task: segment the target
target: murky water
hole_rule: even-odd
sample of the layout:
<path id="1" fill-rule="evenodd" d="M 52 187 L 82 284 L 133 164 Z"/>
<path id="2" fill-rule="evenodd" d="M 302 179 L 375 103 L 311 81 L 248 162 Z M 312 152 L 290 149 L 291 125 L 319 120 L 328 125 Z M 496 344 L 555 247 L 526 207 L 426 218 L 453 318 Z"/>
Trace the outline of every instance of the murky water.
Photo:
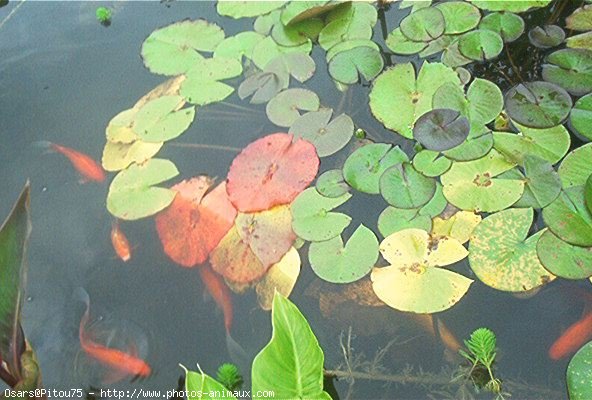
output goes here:
<path id="1" fill-rule="evenodd" d="M 229 360 L 224 339 L 223 317 L 212 300 L 203 296 L 204 288 L 196 271 L 175 266 L 163 253 L 152 219 L 122 224 L 135 250 L 132 260 L 125 264 L 115 258 L 109 239 L 111 218 L 105 208 L 107 184 L 78 184 L 78 176 L 65 159 L 57 154 L 44 154 L 31 143 L 44 139 L 79 149 L 99 160 L 105 142 L 104 129 L 110 119 L 164 80 L 145 69 L 139 56 L 140 44 L 154 29 L 185 18 L 204 18 L 223 26 L 228 36 L 249 28 L 252 21 L 233 21 L 217 16 L 214 2 L 178 2 L 106 3 L 115 10 L 112 24 L 108 29 L 97 23 L 94 12 L 99 3 L 27 1 L 0 28 L 0 168 L 1 172 L 0 215 L 6 215 L 27 177 L 32 183 L 33 232 L 30 243 L 27 300 L 24 307 L 24 329 L 39 358 L 46 388 L 85 388 L 101 385 L 96 363 L 81 362 L 77 328 L 85 307 L 72 296 L 76 287 L 83 286 L 90 294 L 92 318 L 105 317 L 102 330 L 115 330 L 121 338 L 127 335 L 139 338 L 155 373 L 145 380 L 119 382 L 116 387 L 174 390 L 182 373 L 178 363 L 193 367 L 197 361 L 203 370 L 212 374 L 220 363 Z M 477 281 L 459 304 L 438 316 L 459 339 L 481 326 L 487 326 L 496 332 L 500 349 L 497 370 L 501 379 L 520 380 L 555 391 L 546 398 L 565 398 L 564 375 L 567 361 L 551 362 L 546 354 L 549 346 L 565 327 L 577 319 L 583 308 L 569 284 L 557 282 L 546 286 L 537 296 L 522 300 L 486 287 Z M 410 318 L 389 309 L 335 307 L 328 317 L 319 312 L 319 303 L 309 289 L 315 278 L 306 265 L 291 298 L 308 318 L 324 349 L 327 369 L 342 363 L 342 350 L 339 345 L 340 332 L 352 325 L 354 351 L 373 359 L 374 353 L 395 340 L 381 362 L 384 374 L 402 374 L 405 367 L 436 373 L 448 366 L 442 346 Z M 223 104 L 199 108 L 195 122 L 178 142 L 215 144 L 241 148 L 262 135 L 278 131 L 265 117 L 264 106 L 251 106 L 234 95 L 227 102 L 248 107 L 245 111 Z M 369 115 L 366 86 L 357 86 L 343 98 L 328 79 L 320 52 L 315 77 L 305 84 L 319 94 L 323 104 L 346 111 L 374 140 L 395 142 L 408 151 L 412 144 L 388 132 Z M 252 292 L 235 301 L 234 335 L 252 358 L 270 338 L 269 314 L 260 310 Z M 175 160 L 183 179 L 199 174 L 224 177 L 235 152 L 166 146 L 159 156 Z M 423 385 L 385 386 L 380 382 L 358 380 L 354 387 L 353 398 L 425 398 L 427 393 Z M 384 205 L 382 200 L 361 195 L 345 205 L 345 212 L 374 224 Z M 10 14 L 19 3 L 12 3 L 0 9 L 0 21 Z M 322 170 L 343 162 L 339 156 L 323 160 Z M 394 9 L 387 14 L 391 29 L 400 17 Z M 341 397 L 347 393 L 347 382 L 341 381 L 336 384 Z M 456 270 L 471 277 L 470 268 L 464 262 Z"/>

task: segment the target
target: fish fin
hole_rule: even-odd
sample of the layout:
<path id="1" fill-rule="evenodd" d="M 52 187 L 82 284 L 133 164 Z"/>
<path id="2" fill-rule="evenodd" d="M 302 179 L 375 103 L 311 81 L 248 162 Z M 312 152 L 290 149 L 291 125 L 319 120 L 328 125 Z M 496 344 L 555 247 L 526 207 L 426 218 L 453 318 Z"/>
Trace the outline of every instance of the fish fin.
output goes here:
<path id="1" fill-rule="evenodd" d="M 77 287 L 74 291 L 73 296 L 77 301 L 82 301 L 85 305 L 89 306 L 90 302 L 90 299 L 88 294 L 85 289 L 81 287 Z"/>
<path id="2" fill-rule="evenodd" d="M 107 370 L 102 379 L 102 383 L 105 385 L 111 385 L 121 381 L 127 377 L 129 376 L 129 374 L 123 371 L 117 370 L 113 369 L 115 370 Z"/>
<path id="3" fill-rule="evenodd" d="M 51 142 L 46 140 L 42 140 L 40 141 L 36 141 L 31 144 L 33 146 L 44 150 L 44 153 L 55 153 L 55 151 L 53 147 L 55 145 Z"/>
<path id="4" fill-rule="evenodd" d="M 230 358 L 232 362 L 240 367 L 249 366 L 248 357 L 246 352 L 239 343 L 234 340 L 228 331 L 226 334 L 226 344 L 228 353 Z"/>

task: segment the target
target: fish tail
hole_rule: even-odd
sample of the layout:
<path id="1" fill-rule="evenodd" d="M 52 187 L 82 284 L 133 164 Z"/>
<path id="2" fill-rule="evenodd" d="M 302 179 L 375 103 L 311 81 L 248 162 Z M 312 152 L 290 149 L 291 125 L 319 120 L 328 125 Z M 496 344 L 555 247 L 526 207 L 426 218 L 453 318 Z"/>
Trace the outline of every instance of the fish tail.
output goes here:
<path id="1" fill-rule="evenodd" d="M 32 146 L 43 149 L 45 153 L 52 153 L 56 151 L 55 148 L 55 144 L 49 141 L 45 140 L 40 140 L 42 141 L 36 141 L 32 143 Z"/>
<path id="2" fill-rule="evenodd" d="M 75 299 L 82 302 L 88 307 L 90 304 L 90 299 L 88 294 L 85 289 L 81 287 L 77 287 L 74 291 L 73 295 Z"/>
<path id="3" fill-rule="evenodd" d="M 226 344 L 228 353 L 230 358 L 232 362 L 240 367 L 245 365 L 249 365 L 247 353 L 246 352 L 241 345 L 232 338 L 231 334 L 227 330 L 226 337 Z"/>

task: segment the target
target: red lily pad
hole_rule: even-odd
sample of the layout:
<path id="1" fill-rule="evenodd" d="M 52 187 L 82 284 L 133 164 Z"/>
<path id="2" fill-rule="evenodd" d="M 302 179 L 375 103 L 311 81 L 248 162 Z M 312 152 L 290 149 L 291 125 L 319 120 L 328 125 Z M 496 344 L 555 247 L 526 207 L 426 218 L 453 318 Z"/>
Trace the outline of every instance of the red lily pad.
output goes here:
<path id="1" fill-rule="evenodd" d="M 156 228 L 165 252 L 173 261 L 184 267 L 193 267 L 204 262 L 212 251 L 231 228 L 235 220 L 237 212 L 228 199 L 224 181 L 206 195 L 207 190 L 213 185 L 213 180 L 206 176 L 201 176 L 183 181 L 172 187 L 177 193 L 173 202 L 168 208 L 156 216 Z"/>
<path id="2" fill-rule="evenodd" d="M 293 135 L 284 133 L 275 133 L 257 140 L 248 145 L 234 160 L 229 171 L 227 181 L 227 190 L 231 203 L 241 212 L 253 212 L 267 210 L 275 206 L 288 204 L 314 180 L 319 168 L 319 159 L 313 144 L 303 139 L 298 139 L 293 142 Z"/>

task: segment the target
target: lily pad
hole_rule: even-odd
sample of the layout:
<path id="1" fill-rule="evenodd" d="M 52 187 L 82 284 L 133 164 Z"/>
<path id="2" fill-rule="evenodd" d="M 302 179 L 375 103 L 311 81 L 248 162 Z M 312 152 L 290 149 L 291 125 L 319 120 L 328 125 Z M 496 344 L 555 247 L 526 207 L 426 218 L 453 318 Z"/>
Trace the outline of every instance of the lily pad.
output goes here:
<path id="1" fill-rule="evenodd" d="M 453 69 L 440 63 L 430 63 L 426 61 L 423 64 L 416 80 L 414 67 L 412 63 L 399 64 L 381 73 L 375 81 L 369 96 L 370 100 L 370 107 L 373 115 L 389 129 L 393 130 L 409 139 L 413 138 L 413 126 L 417 118 L 432 109 L 432 97 L 439 87 L 449 82 L 461 86 L 459 77 Z"/>
<path id="2" fill-rule="evenodd" d="M 544 267 L 551 273 L 561 278 L 578 280 L 587 278 L 592 276 L 592 248 L 576 246 L 570 244 L 560 239 L 549 230 L 546 230 L 539 240 L 537 246 L 537 252 L 539 259 Z"/>
<path id="3" fill-rule="evenodd" d="M 467 256 L 468 252 L 457 240 L 447 237 L 431 237 L 428 232 L 417 229 L 406 229 L 393 234 L 384 239 L 380 245 L 380 250 L 383 256 L 391 265 L 381 268 L 374 268 L 371 277 L 374 291 L 379 298 L 389 306 L 401 311 L 420 313 L 431 313 L 443 311 L 451 307 L 459 301 L 466 292 L 473 281 L 459 274 L 439 267 L 448 265 L 459 261 Z"/>
<path id="4" fill-rule="evenodd" d="M 245 79 L 238 88 L 238 97 L 242 100 L 252 95 L 250 102 L 252 104 L 260 104 L 267 103 L 289 85 L 289 78 L 286 71 L 283 75 L 272 72 L 266 72 L 262 71 L 254 74 Z"/>
<path id="5" fill-rule="evenodd" d="M 479 159 L 485 156 L 492 149 L 494 142 L 492 133 L 485 125 L 480 128 L 473 128 L 469 134 L 465 142 L 458 146 L 443 153 L 447 158 L 457 161 L 470 161 Z"/>
<path id="6" fill-rule="evenodd" d="M 413 159 L 413 165 L 416 170 L 428 177 L 434 177 L 439 176 L 449 170 L 452 164 L 451 160 L 443 156 L 438 152 L 427 150 L 422 150 L 417 153 Z"/>
<path id="7" fill-rule="evenodd" d="M 577 49 L 586 49 L 592 51 L 592 30 L 581 34 L 572 36 L 567 39 L 566 42 L 567 47 Z"/>
<path id="8" fill-rule="evenodd" d="M 264 310 L 271 310 L 274 296 L 276 291 L 286 298 L 290 295 L 295 285 L 301 269 L 301 260 L 298 252 L 293 246 L 276 264 L 272 265 L 265 275 L 262 280 L 257 283 L 255 289 L 260 307 Z"/>
<path id="9" fill-rule="evenodd" d="M 186 72 L 186 80 L 181 84 L 180 94 L 186 98 L 190 103 L 198 105 L 205 105 L 223 100 L 233 93 L 235 88 L 219 81 L 232 78 L 239 76 L 242 72 L 242 66 L 240 62 L 235 59 L 220 57 L 214 58 L 206 58 L 196 61 L 194 65 L 190 70 Z"/>
<path id="10" fill-rule="evenodd" d="M 134 132 L 145 142 L 155 143 L 159 143 L 173 139 L 179 136 L 189 127 L 195 116 L 195 107 L 182 108 L 185 103 L 185 99 L 180 96 L 164 96 L 150 101 L 140 108 L 135 116 L 132 127 Z"/>
<path id="11" fill-rule="evenodd" d="M 452 1 L 450 2 L 436 4 L 435 7 L 442 12 L 445 22 L 445 29 L 444 34 L 449 35 L 464 33 L 476 27 L 481 19 L 481 13 L 478 8 L 471 4 L 463 1 Z"/>
<path id="12" fill-rule="evenodd" d="M 326 241 L 311 243 L 309 250 L 309 258 L 311 267 L 316 274 L 322 279 L 334 283 L 350 283 L 358 280 L 367 275 L 374 266 L 378 258 L 378 240 L 372 231 L 363 225 L 360 225 L 344 245 L 341 235 Z"/>
<path id="13" fill-rule="evenodd" d="M 592 173 L 592 163 L 589 161 L 592 160 L 592 143 L 588 143 L 571 151 L 562 162 L 558 170 L 564 188 L 568 188 L 576 186 L 584 186 L 588 178 Z"/>
<path id="14" fill-rule="evenodd" d="M 521 207 L 544 208 L 554 201 L 560 194 L 562 187 L 561 180 L 558 174 L 549 162 L 536 156 L 530 155 L 526 155 L 523 161 L 523 165 L 525 173 L 525 190 L 522 197 L 519 202 L 514 205 L 517 207 Z"/>
<path id="15" fill-rule="evenodd" d="M 392 206 L 405 209 L 413 209 L 426 205 L 436 192 L 436 182 L 433 178 L 429 178 L 416 171 L 411 163 L 407 162 L 403 162 L 395 165 L 385 171 L 380 178 L 380 192 L 383 198 Z"/>
<path id="16" fill-rule="evenodd" d="M 277 205 L 288 204 L 314 180 L 318 171 L 319 161 L 314 146 L 305 140 L 299 139 L 294 142 L 292 135 L 281 133 L 275 133 L 256 140 L 243 149 L 239 155 L 234 159 L 228 173 L 227 184 L 227 190 L 231 201 L 240 212 L 251 212 L 265 210 Z"/>
<path id="17" fill-rule="evenodd" d="M 538 26 L 531 29 L 528 34 L 530 42 L 535 46 L 542 49 L 546 49 L 551 48 L 557 46 L 562 43 L 565 39 L 566 34 L 564 30 L 560 27 L 556 25 L 543 25 L 542 27 Z"/>
<path id="18" fill-rule="evenodd" d="M 592 380 L 592 364 L 590 361 L 592 358 L 592 340 L 581 347 L 571 359 L 567 368 L 567 385 L 569 397 L 572 400 L 585 400 L 591 398 L 592 394 L 592 387 L 590 383 Z"/>
<path id="19" fill-rule="evenodd" d="M 470 131 L 470 125 L 468 119 L 460 114 L 458 111 L 447 109 L 434 109 L 421 116 L 416 122 L 413 131 L 414 138 L 424 147 L 429 150 L 436 151 L 444 151 L 455 147 L 463 143 L 468 136 Z"/>
<path id="20" fill-rule="evenodd" d="M 279 8 L 287 2 L 287 0 L 277 1 L 254 2 L 247 0 L 242 1 L 232 0 L 219 0 L 216 5 L 218 14 L 236 19 L 248 17 L 253 17 L 267 14 L 270 12 Z"/>
<path id="21" fill-rule="evenodd" d="M 345 147 L 352 137 L 354 132 L 354 125 L 352 119 L 346 114 L 342 114 L 338 116 L 330 122 L 333 111 L 332 109 L 322 109 L 320 110 L 307 113 L 302 115 L 296 119 L 290 128 L 289 133 L 294 135 L 295 138 L 302 138 L 312 143 L 315 147 L 319 156 L 322 157 L 330 156 Z"/>
<path id="22" fill-rule="evenodd" d="M 290 127 L 301 115 L 298 110 L 311 111 L 315 111 L 319 109 L 320 105 L 320 101 L 316 93 L 306 89 L 292 88 L 281 92 L 268 102 L 266 109 L 266 113 L 271 122 L 279 126 L 286 127 Z"/>
<path id="23" fill-rule="evenodd" d="M 332 4 L 340 4 L 326 16 L 326 25 L 320 33 L 318 38 L 318 42 L 322 48 L 328 51 L 334 46 L 340 43 L 355 39 L 372 39 L 372 29 L 377 20 L 377 12 L 375 7 L 369 3 L 361 2 L 356 2 L 342 3 L 336 2 Z"/>
<path id="24" fill-rule="evenodd" d="M 151 159 L 141 165 L 133 164 L 117 174 L 111 183 L 107 198 L 107 208 L 111 214 L 120 219 L 127 220 L 137 220 L 155 214 L 170 205 L 174 199 L 176 192 L 170 189 L 153 186 L 175 177 L 179 173 L 172 161 L 161 159 Z"/>
<path id="25" fill-rule="evenodd" d="M 562 49 L 551 54 L 547 59 L 548 63 L 543 65 L 542 74 L 544 80 L 559 85 L 573 95 L 580 96 L 592 92 L 592 50 L 582 49 Z"/>
<path id="26" fill-rule="evenodd" d="M 198 52 L 213 52 L 218 44 L 224 39 L 224 31 L 217 25 L 201 19 L 196 20 L 186 20 L 177 22 L 152 32 L 142 45 L 141 54 L 145 65 L 152 73 L 167 75 L 180 75 L 191 69 L 203 56 Z"/>
<path id="27" fill-rule="evenodd" d="M 274 25 L 271 32 L 271 36 L 274 40 L 274 41 L 280 45 L 289 47 L 302 45 L 311 41 L 311 40 L 316 38 L 324 26 L 324 24 L 322 20 L 318 18 L 311 18 L 299 22 L 288 25 L 285 25 L 279 22 Z"/>
<path id="28" fill-rule="evenodd" d="M 426 42 L 415 42 L 409 39 L 401 32 L 400 28 L 396 28 L 389 34 L 385 42 L 387 46 L 393 53 L 401 55 L 409 55 L 418 53 L 425 49 L 429 44 Z"/>
<path id="29" fill-rule="evenodd" d="M 352 195 L 347 193 L 335 198 L 326 197 L 319 194 L 315 188 L 308 188 L 299 195 L 294 201 L 291 206 L 292 220 L 292 227 L 295 233 L 301 238 L 308 241 L 325 241 L 336 237 L 341 234 L 351 221 L 351 217 L 341 213 L 330 212 L 330 211 L 346 202 Z"/>
<path id="30" fill-rule="evenodd" d="M 546 224 L 553 233 L 561 239 L 569 243 L 579 246 L 592 247 L 592 215 L 586 206 L 584 191 L 584 186 L 576 186 L 565 188 L 563 193 L 552 203 L 543 210 L 543 218 Z"/>
<path id="31" fill-rule="evenodd" d="M 491 13 L 482 19 L 479 25 L 479 29 L 489 30 L 498 33 L 506 44 L 518 39 L 522 34 L 524 32 L 525 26 L 524 20 L 519 16 L 510 12 L 505 12 L 501 13 Z"/>
<path id="32" fill-rule="evenodd" d="M 566 27 L 573 30 L 580 31 L 587 31 L 592 30 L 592 5 L 586 5 L 575 10 L 571 15 L 566 18 Z"/>
<path id="33" fill-rule="evenodd" d="M 420 213 L 421 208 L 415 209 L 402 209 L 389 206 L 379 215 L 377 226 L 379 231 L 384 238 L 396 232 L 413 228 L 428 231 L 432 230 L 432 221 L 430 215 L 424 215 Z"/>
<path id="34" fill-rule="evenodd" d="M 572 101 L 571 97 L 564 89 L 559 86 L 549 82 L 536 81 L 517 85 L 510 89 L 505 96 L 505 105 L 506 111 L 512 119 L 523 125 L 534 128 L 549 128 L 559 125 L 565 121 L 572 107 Z"/>
<path id="35" fill-rule="evenodd" d="M 403 19 L 400 24 L 400 29 L 403 35 L 409 39 L 416 42 L 426 42 L 436 39 L 444 34 L 446 24 L 443 12 L 439 9 L 435 7 L 426 7 L 413 12 Z"/>
<path id="36" fill-rule="evenodd" d="M 524 12 L 532 8 L 544 7 L 548 5 L 552 0 L 470 0 L 474 5 L 482 9 L 492 11 L 508 11 L 516 13 Z"/>
<path id="37" fill-rule="evenodd" d="M 469 241 L 470 238 L 474 229 L 478 226 L 482 219 L 480 215 L 474 212 L 464 211 L 461 210 L 446 219 L 437 216 L 433 218 L 432 225 L 431 234 L 435 236 L 446 236 L 454 238 L 463 244 Z"/>
<path id="38" fill-rule="evenodd" d="M 370 81 L 374 79 L 382 70 L 384 66 L 384 61 L 380 52 L 372 47 L 360 46 L 349 50 L 340 52 L 333 57 L 329 62 L 328 67 L 329 73 L 334 80 L 347 85 L 354 84 L 359 81 L 359 76 L 362 76 L 365 80 Z"/>
<path id="39" fill-rule="evenodd" d="M 364 146 L 358 149 L 347 158 L 343 167 L 343 174 L 346 181 L 353 188 L 361 192 L 372 194 L 376 194 L 380 193 L 379 181 L 384 172 L 394 165 L 409 160 L 407 156 L 399 147 L 384 143 L 373 143 Z"/>
<path id="40" fill-rule="evenodd" d="M 493 31 L 484 29 L 479 29 L 463 34 L 459 40 L 459 50 L 463 56 L 476 61 L 483 61 L 491 59 L 497 56 L 502 51 L 504 44 L 501 36 L 497 33 Z"/>
<path id="41" fill-rule="evenodd" d="M 551 274 L 543 267 L 538 258 L 536 249 L 537 243 L 543 231 L 538 232 L 532 236 L 527 238 L 528 233 L 533 221 L 533 210 L 529 208 L 504 210 L 487 217 L 474 229 L 470 242 L 469 251 L 469 262 L 472 269 L 479 279 L 485 284 L 498 290 L 513 292 L 525 292 L 543 285 L 553 280 L 555 276 Z"/>
<path id="42" fill-rule="evenodd" d="M 289 25 L 315 17 L 322 15 L 330 11 L 339 4 L 332 3 L 327 0 L 317 0 L 315 1 L 311 1 L 291 2 L 282 10 L 281 19 L 282 24 Z"/>
<path id="43" fill-rule="evenodd" d="M 317 181 L 315 186 L 317 190 L 321 195 L 326 197 L 333 198 L 339 197 L 349 192 L 350 186 L 345 182 L 342 170 L 338 169 L 334 169 L 326 171 L 317 178 Z"/>
<path id="44" fill-rule="evenodd" d="M 450 170 L 441 176 L 441 180 L 444 187 L 444 194 L 449 202 L 462 210 L 484 212 L 494 212 L 502 210 L 514 204 L 522 195 L 524 188 L 524 180 L 496 178 L 497 176 L 513 168 L 515 164 L 509 162 L 494 149 L 485 157 L 474 161 L 462 162 L 454 162 Z"/>

